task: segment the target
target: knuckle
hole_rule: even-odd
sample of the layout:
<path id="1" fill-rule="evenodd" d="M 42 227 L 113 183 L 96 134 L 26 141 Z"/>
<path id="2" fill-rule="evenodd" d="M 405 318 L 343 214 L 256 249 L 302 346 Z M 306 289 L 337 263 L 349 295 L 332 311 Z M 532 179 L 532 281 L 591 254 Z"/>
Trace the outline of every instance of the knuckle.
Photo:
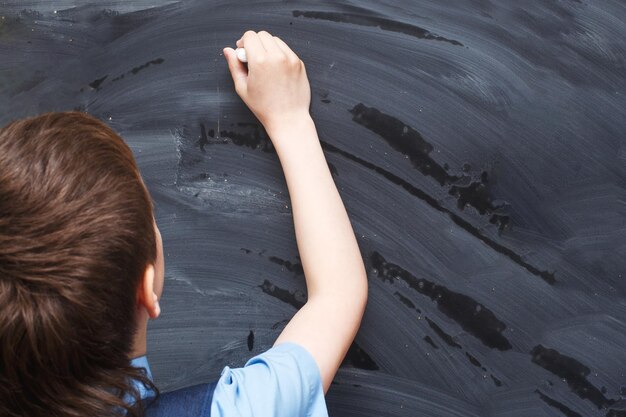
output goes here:
<path id="1" fill-rule="evenodd" d="M 270 35 L 267 31 L 263 30 L 262 30 L 257 33 L 265 35 Z"/>

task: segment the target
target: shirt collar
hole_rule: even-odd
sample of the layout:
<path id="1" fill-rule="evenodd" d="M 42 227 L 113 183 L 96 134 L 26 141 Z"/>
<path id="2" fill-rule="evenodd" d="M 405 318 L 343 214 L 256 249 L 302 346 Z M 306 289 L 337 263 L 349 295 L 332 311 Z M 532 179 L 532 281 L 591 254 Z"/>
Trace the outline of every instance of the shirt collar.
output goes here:
<path id="1" fill-rule="evenodd" d="M 153 381 L 151 370 L 146 355 L 144 355 L 133 359 L 130 361 L 130 365 L 140 369 L 144 369 L 148 378 Z M 132 380 L 133 386 L 137 388 L 140 394 L 140 398 L 143 400 L 155 398 L 156 394 L 153 390 L 146 386 L 138 380 Z M 132 397 L 128 396 L 126 398 L 126 402 L 132 402 Z"/>

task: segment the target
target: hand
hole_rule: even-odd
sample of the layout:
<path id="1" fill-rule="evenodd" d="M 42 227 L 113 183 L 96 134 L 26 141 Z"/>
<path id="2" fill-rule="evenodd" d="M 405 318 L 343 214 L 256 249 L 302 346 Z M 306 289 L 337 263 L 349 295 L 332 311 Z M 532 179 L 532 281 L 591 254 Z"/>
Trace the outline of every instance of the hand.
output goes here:
<path id="1" fill-rule="evenodd" d="M 247 66 L 238 60 L 234 49 L 227 47 L 223 49 L 234 83 L 236 92 L 255 115 L 270 135 L 272 131 L 280 129 L 303 117 L 309 117 L 309 111 L 311 96 L 310 87 L 304 64 L 285 42 L 265 31 L 255 32 L 248 29 L 236 43 L 237 47 L 245 48 L 248 62 Z"/>

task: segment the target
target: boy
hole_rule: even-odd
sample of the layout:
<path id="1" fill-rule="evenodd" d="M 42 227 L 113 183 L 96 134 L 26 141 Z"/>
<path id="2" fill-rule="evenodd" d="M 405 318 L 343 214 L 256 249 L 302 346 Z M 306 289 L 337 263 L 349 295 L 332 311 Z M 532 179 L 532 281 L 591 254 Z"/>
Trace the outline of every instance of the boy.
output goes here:
<path id="1" fill-rule="evenodd" d="M 237 93 L 264 126 L 275 147 L 286 178 L 292 204 L 296 238 L 307 282 L 308 300 L 289 322 L 271 349 L 249 360 L 243 368 L 230 369 L 227 365 L 217 381 L 161 395 L 153 384 L 145 353 L 147 321 L 160 315 L 159 301 L 163 291 L 164 269 L 161 237 L 153 217 L 151 200 L 128 147 L 107 125 L 90 116 L 76 112 L 47 114 L 13 122 L 0 130 L 0 416 L 191 416 L 327 416 L 324 396 L 359 327 L 367 299 L 367 276 L 352 227 L 327 165 L 309 112 L 310 88 L 303 63 L 282 40 L 265 32 L 246 31 L 236 45 L 247 50 L 248 67 L 239 61 L 232 47 L 223 50 Z"/>

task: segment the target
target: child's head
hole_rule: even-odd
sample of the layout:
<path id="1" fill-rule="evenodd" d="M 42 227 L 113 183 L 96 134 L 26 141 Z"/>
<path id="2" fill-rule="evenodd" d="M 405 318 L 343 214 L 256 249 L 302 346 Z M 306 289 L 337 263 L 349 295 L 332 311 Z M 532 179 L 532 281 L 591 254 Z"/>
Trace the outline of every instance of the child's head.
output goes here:
<path id="1" fill-rule="evenodd" d="M 48 114 L 13 122 L 0 130 L 0 416 L 104 416 L 123 406 L 123 393 L 130 389 L 130 378 L 141 378 L 137 370 L 129 366 L 129 361 L 145 333 L 147 318 L 159 316 L 158 301 L 163 287 L 163 260 L 160 236 L 153 217 L 151 200 L 130 150 L 120 137 L 104 123 L 84 113 L 70 112 Z"/>

